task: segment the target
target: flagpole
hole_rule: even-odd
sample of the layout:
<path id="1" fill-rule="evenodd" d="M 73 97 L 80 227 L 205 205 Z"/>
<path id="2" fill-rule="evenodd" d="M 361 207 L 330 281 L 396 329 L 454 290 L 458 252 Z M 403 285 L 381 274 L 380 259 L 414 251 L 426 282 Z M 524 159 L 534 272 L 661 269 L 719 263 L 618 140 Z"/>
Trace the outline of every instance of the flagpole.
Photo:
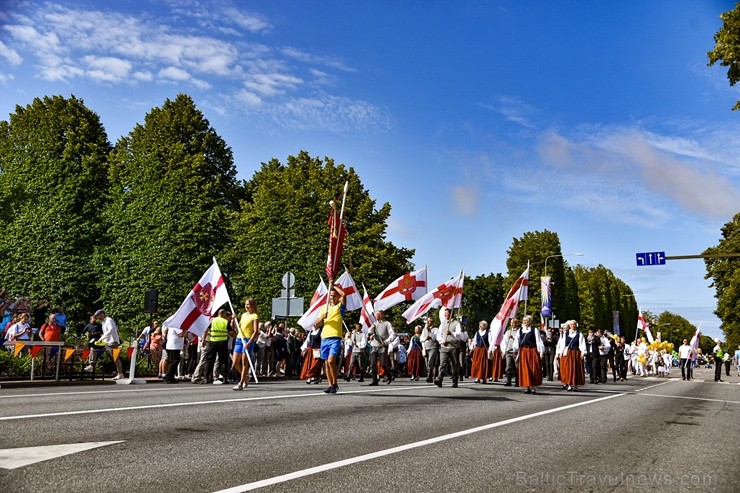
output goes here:
<path id="1" fill-rule="evenodd" d="M 339 241 L 338 240 L 332 253 L 332 277 L 330 280 L 330 285 L 327 294 L 327 300 L 326 304 L 327 308 L 327 314 L 330 300 L 330 296 L 334 285 L 334 278 L 336 274 L 337 257 L 340 247 Z M 338 228 L 338 239 L 342 239 L 342 232 L 344 211 L 345 209 L 346 197 L 348 190 L 348 181 L 346 181 L 343 190 L 342 204 L 341 204 Z M 333 224 L 331 234 L 334 234 L 334 230 L 337 230 Z M 332 207 L 334 210 L 334 205 L 332 200 Z"/>
<path id="2" fill-rule="evenodd" d="M 525 301 L 523 317 L 527 315 L 527 308 L 528 294 L 527 297 L 524 301 Z M 530 261 L 528 259 L 527 270 L 529 270 L 530 265 Z M 521 297 L 521 294 L 520 295 Z"/>
<path id="3" fill-rule="evenodd" d="M 237 326 L 237 334 L 242 342 L 243 347 L 247 356 L 247 361 L 248 359 L 250 369 L 254 378 L 255 383 L 259 383 L 255 370 L 252 364 L 251 358 L 248 351 L 247 345 L 244 339 L 240 334 Z M 230 297 L 228 297 L 228 303 L 232 314 L 236 315 L 236 311 L 235 311 L 232 303 Z M 218 267 L 218 265 L 214 255 L 213 260 L 214 264 Z M 228 375 L 224 377 L 228 379 Z M 220 266 L 219 268 L 219 273 L 220 271 Z"/>

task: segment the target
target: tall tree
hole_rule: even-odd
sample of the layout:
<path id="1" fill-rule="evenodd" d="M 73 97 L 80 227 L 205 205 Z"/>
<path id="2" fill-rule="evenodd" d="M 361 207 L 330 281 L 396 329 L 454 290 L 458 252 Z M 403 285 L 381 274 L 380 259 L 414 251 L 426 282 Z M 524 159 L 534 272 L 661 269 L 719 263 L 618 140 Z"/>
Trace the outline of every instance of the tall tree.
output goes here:
<path id="1" fill-rule="evenodd" d="M 715 46 L 713 50 L 707 53 L 709 59 L 708 66 L 712 66 L 718 62 L 724 67 L 728 67 L 727 76 L 730 86 L 734 86 L 740 79 L 740 2 L 731 10 L 723 13 L 719 16 L 723 20 L 724 24 L 714 36 Z M 731 110 L 736 110 L 740 109 L 740 101 L 738 101 Z"/>
<path id="2" fill-rule="evenodd" d="M 529 279 L 529 300 L 527 306 L 529 314 L 539 312 L 541 307 L 541 286 L 540 279 L 545 273 L 545 263 L 547 267 L 547 275 L 552 278 L 552 304 L 553 312 L 557 317 L 561 312 L 565 314 L 569 313 L 570 308 L 566 306 L 567 294 L 567 288 L 565 272 L 565 265 L 561 250 L 560 241 L 557 233 L 546 230 L 545 231 L 525 232 L 521 238 L 513 238 L 512 245 L 508 250 L 507 266 L 508 272 L 505 285 L 507 290 L 517 278 L 530 265 Z"/>
<path id="3" fill-rule="evenodd" d="M 466 277 L 464 281 L 464 294 L 462 304 L 462 313 L 467 316 L 469 322 L 467 328 L 469 333 L 473 333 L 477 330 L 479 321 L 484 320 L 490 322 L 495 316 L 502 305 L 508 288 L 504 288 L 504 277 L 500 274 L 490 274 L 488 275 L 481 275 L 474 278 Z"/>
<path id="4" fill-rule="evenodd" d="M 349 182 L 345 211 L 347 234 L 342 261 L 350 269 L 360 289 L 360 283 L 364 283 L 372 297 L 404 271 L 413 267 L 410 261 L 414 251 L 397 247 L 386 239 L 387 222 L 392 209 L 388 202 L 378 208 L 353 169 L 337 164 L 331 159 L 314 158 L 303 150 L 296 156 L 289 156 L 286 165 L 274 159 L 264 164 L 245 185 L 245 196 L 240 213 L 232 225 L 233 247 L 224 258 L 224 270 L 230 271 L 235 291 L 240 297 L 251 296 L 259 302 L 263 317 L 270 317 L 270 299 L 280 294 L 282 276 L 289 271 L 295 273 L 296 283 L 294 287 L 297 295 L 310 298 L 325 270 L 328 248 L 328 230 L 329 202 L 340 197 L 345 181 Z"/>
<path id="5" fill-rule="evenodd" d="M 627 340 L 633 340 L 636 330 L 637 312 L 634 297 L 629 287 L 609 270 L 602 265 L 592 268 L 576 266 L 573 271 L 578 290 L 580 310 L 580 326 L 614 330 L 614 311 L 619 311 L 620 330 Z"/>
<path id="6" fill-rule="evenodd" d="M 740 257 L 720 257 L 724 254 L 735 254 L 740 251 L 740 212 L 721 228 L 722 237 L 717 245 L 708 249 L 703 253 L 715 255 L 719 257 L 705 259 L 707 273 L 705 278 L 711 278 L 717 301 L 717 308 L 715 312 L 722 322 L 721 327 L 725 334 L 728 343 L 733 347 L 737 347 L 740 343 L 740 292 Z"/>
<path id="7" fill-rule="evenodd" d="M 109 227 L 105 252 L 106 266 L 101 285 L 104 303 L 119 319 L 121 325 L 129 327 L 144 323 L 147 317 L 143 312 L 143 296 L 146 289 L 155 288 L 159 290 L 159 311 L 165 316 L 177 308 L 194 284 L 211 263 L 213 256 L 219 256 L 230 244 L 227 226 L 233 209 L 238 206 L 240 189 L 236 180 L 236 171 L 231 150 L 213 128 L 189 96 L 180 94 L 173 100 L 166 100 L 162 107 L 153 109 L 146 115 L 144 124 L 137 125 L 129 134 L 118 141 L 110 159 L 111 189 L 109 207 L 105 210 Z"/>
<path id="8" fill-rule="evenodd" d="M 107 185 L 109 141 L 98 116 L 86 107 L 80 98 L 53 96 L 35 100 L 25 108 L 18 106 L 8 121 L 0 121 L 0 231 L 0 277 L 4 286 L 13 294 L 30 296 L 35 299 L 48 298 L 52 303 L 65 304 L 72 322 L 82 322 L 93 307 L 99 296 L 96 279 L 97 268 L 94 252 L 104 228 L 101 218 Z"/>

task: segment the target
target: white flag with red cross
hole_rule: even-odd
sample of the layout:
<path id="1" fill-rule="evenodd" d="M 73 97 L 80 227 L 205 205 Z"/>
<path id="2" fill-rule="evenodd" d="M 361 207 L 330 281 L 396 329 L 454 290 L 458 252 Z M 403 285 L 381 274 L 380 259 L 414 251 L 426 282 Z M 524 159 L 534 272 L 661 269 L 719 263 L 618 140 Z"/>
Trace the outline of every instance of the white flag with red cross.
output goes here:
<path id="1" fill-rule="evenodd" d="M 402 314 L 409 325 L 416 319 L 423 315 L 431 309 L 441 306 L 452 309 L 461 307 L 464 278 L 464 273 L 462 270 L 459 275 L 440 285 L 436 288 L 420 298 L 409 308 Z"/>
<path id="2" fill-rule="evenodd" d="M 427 293 L 427 270 L 425 266 L 424 268 L 416 271 L 406 273 L 394 281 L 377 296 L 375 297 L 374 304 L 375 309 L 384 311 L 404 301 L 417 301 Z"/>

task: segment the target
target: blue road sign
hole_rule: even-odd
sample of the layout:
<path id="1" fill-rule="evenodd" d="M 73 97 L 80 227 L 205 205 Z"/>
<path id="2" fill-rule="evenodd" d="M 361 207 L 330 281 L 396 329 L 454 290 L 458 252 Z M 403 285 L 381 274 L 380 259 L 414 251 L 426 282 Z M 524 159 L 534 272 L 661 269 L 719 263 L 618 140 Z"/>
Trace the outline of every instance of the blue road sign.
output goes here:
<path id="1" fill-rule="evenodd" d="M 665 252 L 647 252 L 643 253 L 636 253 L 636 260 L 637 266 L 660 265 L 666 265 L 666 257 Z"/>

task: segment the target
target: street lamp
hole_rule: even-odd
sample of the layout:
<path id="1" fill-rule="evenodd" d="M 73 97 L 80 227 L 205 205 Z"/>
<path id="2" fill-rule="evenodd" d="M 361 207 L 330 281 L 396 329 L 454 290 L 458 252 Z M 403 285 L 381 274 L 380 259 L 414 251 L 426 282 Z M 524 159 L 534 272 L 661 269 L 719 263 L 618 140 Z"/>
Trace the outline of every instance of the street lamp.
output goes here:
<path id="1" fill-rule="evenodd" d="M 550 258 L 570 256 L 583 256 L 584 253 L 577 252 L 575 253 L 571 253 L 551 255 L 546 257 L 544 267 L 544 273 L 543 278 L 547 278 L 547 263 Z M 545 294 L 543 290 L 542 294 L 543 304 L 543 308 L 545 304 Z M 547 319 L 552 317 L 551 316 L 544 317 L 545 321 L 545 327 L 547 327 Z M 550 311 L 552 314 L 552 310 L 550 306 Z"/>
<path id="2" fill-rule="evenodd" d="M 584 256 L 584 253 L 565 253 L 567 254 L 563 254 L 551 255 L 547 257 L 546 258 L 544 266 L 544 275 L 546 278 L 547 274 L 547 263 L 550 257 L 551 258 L 557 257 L 572 256 Z"/>

